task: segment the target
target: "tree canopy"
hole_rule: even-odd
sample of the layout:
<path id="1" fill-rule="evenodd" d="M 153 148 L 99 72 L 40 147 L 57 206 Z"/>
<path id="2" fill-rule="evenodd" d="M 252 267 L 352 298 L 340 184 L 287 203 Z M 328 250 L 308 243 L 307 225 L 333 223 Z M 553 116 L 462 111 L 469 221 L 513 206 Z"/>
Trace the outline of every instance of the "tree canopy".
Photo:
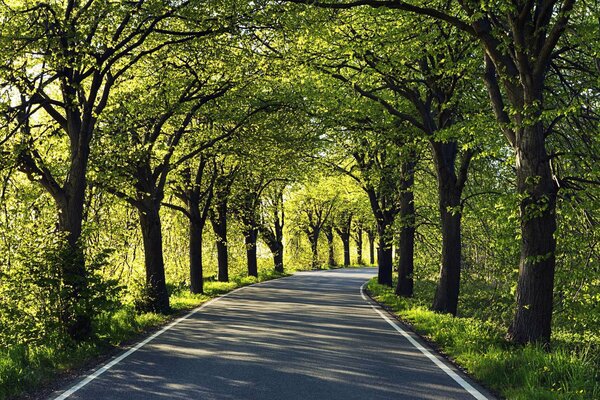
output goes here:
<path id="1" fill-rule="evenodd" d="M 512 344 L 538 344 L 548 349 L 556 339 L 599 349 L 600 311 L 600 8 L 598 3 L 572 0 L 514 1 L 283 0 L 279 1 L 54 1 L 6 0 L 0 3 L 0 345 L 72 347 L 98 338 L 98 320 L 125 308 L 168 314 L 175 291 L 203 292 L 206 281 L 226 282 L 238 276 L 259 277 L 262 271 L 377 264 L 379 284 L 393 286 L 401 298 L 421 297 L 430 309 L 455 316 L 474 315 L 502 326 Z"/>

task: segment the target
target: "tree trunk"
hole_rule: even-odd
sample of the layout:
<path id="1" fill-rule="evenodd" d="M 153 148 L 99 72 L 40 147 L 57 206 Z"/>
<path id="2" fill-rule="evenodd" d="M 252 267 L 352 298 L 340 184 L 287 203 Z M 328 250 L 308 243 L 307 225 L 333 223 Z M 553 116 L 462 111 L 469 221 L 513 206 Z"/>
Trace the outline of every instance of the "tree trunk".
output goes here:
<path id="1" fill-rule="evenodd" d="M 147 302 L 146 306 L 149 311 L 161 313 L 167 313 L 170 311 L 169 300 L 166 284 L 163 254 L 161 224 L 159 212 L 159 206 L 150 202 L 146 202 L 142 209 L 138 210 L 139 217 L 143 240 L 145 260 L 146 278 Z"/>
<path id="2" fill-rule="evenodd" d="M 88 276 L 85 264 L 84 252 L 79 241 L 81 234 L 83 215 L 84 193 L 80 192 L 70 201 L 58 202 L 59 218 L 58 230 L 66 234 L 67 241 L 61 259 L 62 278 L 65 292 L 63 298 L 61 314 L 61 322 L 68 336 L 75 341 L 82 341 L 90 337 L 92 330 L 91 317 L 86 309 L 78 305 L 84 300 L 84 298 L 88 283 Z"/>
<path id="3" fill-rule="evenodd" d="M 200 221 L 200 217 L 195 218 L 193 215 L 189 222 L 189 245 L 190 267 L 190 280 L 191 288 L 190 286 L 191 293 L 198 294 L 203 293 L 203 275 L 202 248 L 203 236 L 202 238 L 203 225 Z"/>
<path id="4" fill-rule="evenodd" d="M 520 205 L 522 239 L 518 281 L 516 295 L 517 309 L 509 331 L 509 338 L 516 343 L 524 343 L 536 342 L 548 345 L 550 341 L 555 267 L 556 240 L 554 236 L 556 229 L 556 190 L 544 144 L 544 131 L 542 123 L 524 128 L 517 137 L 516 156 L 517 186 L 522 199 Z"/>
<path id="5" fill-rule="evenodd" d="M 414 182 L 414 163 L 405 163 L 403 170 L 405 178 L 401 185 L 402 193 L 400 199 L 400 217 L 402 225 L 398 246 L 399 260 L 399 276 L 396 291 L 397 295 L 405 297 L 413 297 L 414 279 L 413 280 L 414 267 L 414 253 L 415 231 L 415 217 L 414 194 L 412 190 Z"/>
<path id="6" fill-rule="evenodd" d="M 334 239 L 333 228 L 330 226 L 328 226 L 324 228 L 324 233 L 328 243 L 328 265 L 332 267 L 338 266 L 337 265 L 337 261 L 336 263 L 335 256 Z"/>
<path id="7" fill-rule="evenodd" d="M 218 276 L 217 278 L 219 282 L 229 282 L 228 271 L 227 225 L 227 203 L 223 201 L 219 201 L 216 205 L 216 209 L 210 219 L 216 238 L 218 269 Z"/>
<path id="8" fill-rule="evenodd" d="M 456 315 L 457 309 L 460 286 L 461 260 L 461 220 L 462 216 L 460 208 L 460 194 L 456 192 L 454 185 L 450 184 L 442 179 L 439 190 L 439 207 L 441 218 L 442 240 L 442 258 L 439 279 L 432 308 L 434 311 Z"/>
<path id="9" fill-rule="evenodd" d="M 363 229 L 360 227 L 358 227 L 356 233 L 356 238 L 357 260 L 357 264 L 360 265 L 364 265 L 363 254 Z"/>
<path id="10" fill-rule="evenodd" d="M 342 238 L 343 245 L 344 261 L 344 266 L 348 267 L 351 263 L 350 256 L 350 235 L 344 235 Z"/>
<path id="11" fill-rule="evenodd" d="M 392 286 L 393 256 L 392 247 L 385 240 L 382 234 L 379 241 L 378 256 L 379 271 L 378 269 L 378 283 L 383 285 Z"/>
<path id="12" fill-rule="evenodd" d="M 256 245 L 258 236 L 258 229 L 251 229 L 245 232 L 245 240 L 247 260 L 248 276 L 258 277 L 257 256 L 257 249 Z"/>
<path id="13" fill-rule="evenodd" d="M 284 271 L 283 250 L 283 243 L 279 242 L 276 249 L 271 249 L 273 254 L 274 268 L 276 272 L 283 273 Z"/>
<path id="14" fill-rule="evenodd" d="M 61 261 L 62 276 L 64 288 L 64 304 L 61 314 L 62 323 L 70 338 L 79 341 L 89 338 L 92 333 L 92 327 L 90 311 L 83 305 L 88 287 L 88 275 L 85 263 L 85 258 L 82 246 L 80 242 L 84 213 L 85 196 L 87 184 L 86 173 L 89 154 L 89 141 L 82 140 L 82 143 L 72 144 L 71 148 L 72 160 L 69 170 L 68 180 L 65 185 L 63 190 L 53 194 L 58 210 L 58 230 L 66 235 L 67 245 Z M 91 133 L 79 132 L 82 136 L 87 138 L 91 137 Z"/>
<path id="15" fill-rule="evenodd" d="M 366 190 L 368 195 L 372 211 L 376 221 L 377 232 L 379 240 L 379 244 L 377 252 L 378 256 L 378 283 L 389 286 L 393 286 L 392 272 L 393 274 L 393 260 L 392 243 L 390 243 L 390 236 L 387 231 L 393 223 L 396 214 L 396 210 L 389 207 L 386 209 L 380 206 L 378 197 L 373 187 L 370 187 Z M 383 204 L 394 204 L 388 198 Z"/>
<path id="16" fill-rule="evenodd" d="M 368 236 L 369 246 L 369 250 L 370 264 L 373 265 L 375 264 L 375 235 L 374 231 L 369 231 L 367 232 Z"/>
<path id="17" fill-rule="evenodd" d="M 276 228 L 274 232 L 269 229 L 265 227 L 259 227 L 263 241 L 266 243 L 273 255 L 274 269 L 276 272 L 283 273 L 284 271 L 283 258 L 283 252 L 282 231 L 279 227 L 279 224 L 276 224 Z"/>
<path id="18" fill-rule="evenodd" d="M 311 260 L 311 268 L 314 269 L 319 269 L 320 267 L 318 253 L 318 244 L 319 232 L 316 230 L 308 234 L 308 238 L 311 246 L 312 259 Z"/>

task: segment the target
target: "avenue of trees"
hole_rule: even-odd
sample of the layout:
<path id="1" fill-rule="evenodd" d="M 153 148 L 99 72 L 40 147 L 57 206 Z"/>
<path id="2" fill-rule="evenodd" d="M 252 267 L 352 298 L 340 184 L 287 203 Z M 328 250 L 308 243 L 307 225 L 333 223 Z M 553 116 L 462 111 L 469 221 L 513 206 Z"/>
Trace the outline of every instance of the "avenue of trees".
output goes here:
<path id="1" fill-rule="evenodd" d="M 427 1 L 367 0 L 197 1 L 5 0 L 0 7 L 0 346 L 51 344 L 64 347 L 94 339 L 97 318 L 129 304 L 141 312 L 170 313 L 170 296 L 175 289 L 201 294 L 206 280 L 228 281 L 234 276 L 304 268 L 377 264 L 379 284 L 395 287 L 397 296 L 412 297 L 418 284 L 424 285 L 431 310 L 452 315 L 477 314 L 504 327 L 508 341 L 518 344 L 536 343 L 549 348 L 552 339 L 587 341 L 598 348 L 600 321 L 600 7 L 597 2 L 576 0 Z"/>

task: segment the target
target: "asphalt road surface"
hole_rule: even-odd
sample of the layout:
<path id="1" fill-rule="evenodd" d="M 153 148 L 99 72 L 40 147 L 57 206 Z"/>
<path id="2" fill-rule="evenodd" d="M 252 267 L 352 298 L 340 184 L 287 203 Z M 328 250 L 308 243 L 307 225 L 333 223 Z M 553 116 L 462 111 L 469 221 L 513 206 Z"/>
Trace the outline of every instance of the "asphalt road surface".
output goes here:
<path id="1" fill-rule="evenodd" d="M 387 399 L 455 399 L 492 398 L 488 393 L 436 356 L 428 356 L 418 348 L 413 335 L 404 336 L 386 314 L 361 295 L 361 285 L 375 273 L 375 269 L 343 269 L 330 271 L 303 272 L 290 277 L 244 288 L 209 304 L 148 341 L 140 344 L 85 378 L 54 394 L 52 399 L 105 399 L 116 400 L 191 399 L 258 400 L 313 399 L 359 399 L 364 400 Z"/>

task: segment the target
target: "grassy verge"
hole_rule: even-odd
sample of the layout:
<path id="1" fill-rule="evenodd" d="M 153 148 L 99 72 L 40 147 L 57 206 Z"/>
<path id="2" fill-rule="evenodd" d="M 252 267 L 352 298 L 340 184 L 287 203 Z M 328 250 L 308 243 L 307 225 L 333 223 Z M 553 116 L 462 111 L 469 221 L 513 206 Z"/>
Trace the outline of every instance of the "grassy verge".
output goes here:
<path id="1" fill-rule="evenodd" d="M 418 299 L 406 299 L 397 297 L 391 288 L 377 284 L 376 279 L 372 279 L 367 286 L 368 292 L 374 299 L 390 308 L 401 319 L 411 325 L 416 332 L 426 337 L 433 342 L 446 354 L 478 380 L 508 399 L 600 399 L 600 387 L 599 356 L 592 346 L 573 348 L 554 344 L 551 353 L 534 346 L 516 347 L 504 340 L 505 329 L 499 325 L 475 318 L 461 317 L 457 318 L 432 312 Z"/>
<path id="2" fill-rule="evenodd" d="M 22 345 L 0 350 L 0 400 L 11 398 L 47 384 L 62 373 L 91 364 L 94 359 L 113 350 L 119 345 L 137 338 L 141 334 L 165 324 L 185 311 L 192 309 L 213 298 L 237 288 L 259 282 L 281 277 L 286 275 L 267 271 L 259 273 L 259 278 L 235 276 L 228 283 L 208 281 L 204 283 L 205 295 L 194 295 L 185 290 L 173 292 L 170 299 L 174 314 L 166 315 L 151 313 L 137 313 L 133 307 L 125 305 L 117 311 L 100 315 L 95 322 L 97 338 L 80 344 L 76 347 L 58 348 L 54 345 L 26 346 Z"/>

